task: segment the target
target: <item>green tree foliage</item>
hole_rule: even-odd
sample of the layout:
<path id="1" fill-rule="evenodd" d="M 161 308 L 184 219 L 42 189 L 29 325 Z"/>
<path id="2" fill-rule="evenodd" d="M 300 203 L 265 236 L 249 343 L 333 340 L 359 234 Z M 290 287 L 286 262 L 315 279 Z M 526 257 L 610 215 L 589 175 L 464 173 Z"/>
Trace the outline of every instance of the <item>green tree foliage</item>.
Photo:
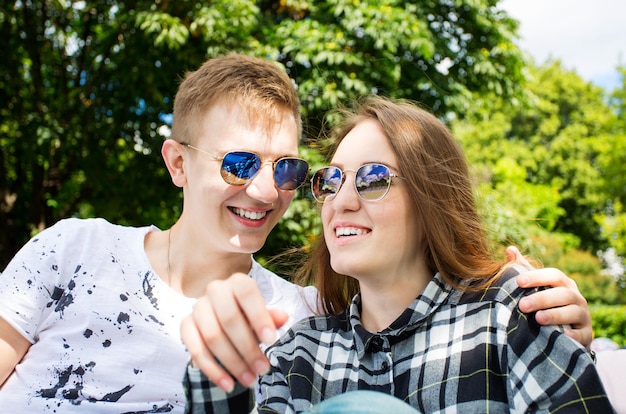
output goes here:
<path id="1" fill-rule="evenodd" d="M 626 303 L 623 266 L 626 255 L 626 217 L 624 213 L 626 145 L 624 107 L 626 83 L 612 93 L 610 101 L 602 90 L 581 79 L 576 73 L 563 70 L 559 62 L 548 62 L 539 68 L 529 64 L 526 92 L 515 101 L 507 101 L 495 96 L 476 98 L 465 119 L 452 122 L 455 133 L 464 147 L 480 188 L 481 208 L 494 238 L 503 244 L 514 243 L 547 266 L 557 267 L 573 277 L 589 301 L 607 303 Z M 598 259 L 599 252 L 606 258 L 608 252 L 612 259 L 605 264 Z"/>
<path id="2" fill-rule="evenodd" d="M 622 258 L 626 256 L 626 133 L 626 68 L 620 68 L 622 86 L 614 91 L 610 97 L 610 105 L 616 114 L 613 126 L 613 133 L 604 140 L 596 143 L 598 153 L 597 162 L 600 167 L 603 178 L 601 182 L 603 189 L 607 196 L 608 204 L 604 210 L 597 213 L 594 217 L 601 227 L 603 235 L 611 246 Z"/>
<path id="3" fill-rule="evenodd" d="M 160 223 L 170 218 L 180 204 L 178 193 L 173 190 L 159 157 L 160 136 L 156 133 L 160 115 L 169 112 L 177 75 L 186 67 L 201 63 L 204 50 L 191 43 L 186 53 L 168 54 L 155 48 L 152 40 L 137 29 L 135 12 L 131 5 L 121 2 L 27 2 L 15 3 L 0 10 L 1 53 L 3 58 L 0 62 L 1 163 L 0 180 L 0 248 L 2 265 L 32 233 L 68 216 L 102 216 L 121 223 Z"/>
<path id="4" fill-rule="evenodd" d="M 533 148 L 533 160 L 526 163 L 531 183 L 549 183 L 560 192 L 562 199 L 560 204 L 567 213 L 558 220 L 556 229 L 562 232 L 575 234 L 580 238 L 582 247 L 591 250 L 605 247 L 600 227 L 593 218 L 593 214 L 606 210 L 608 200 L 603 187 L 602 166 L 598 164 L 599 146 L 609 145 L 614 138 L 613 126 L 615 115 L 608 107 L 602 90 L 584 81 L 576 73 L 564 71 L 557 61 L 533 72 L 535 79 L 531 84 L 532 93 L 539 99 L 535 108 L 520 112 L 514 120 L 510 138 L 525 142 Z"/>
<path id="5" fill-rule="evenodd" d="M 336 0 L 332 1 L 284 1 L 285 6 L 274 20 L 276 25 L 269 43 L 276 45 L 280 59 L 289 69 L 300 88 L 307 112 L 311 119 L 319 119 L 323 113 L 346 99 L 373 92 L 419 100 L 441 115 L 449 111 L 462 113 L 472 92 L 492 91 L 501 94 L 515 94 L 522 64 L 519 52 L 511 42 L 517 24 L 495 7 L 495 1 L 436 1 L 432 2 L 386 1 L 376 2 Z"/>
<path id="6" fill-rule="evenodd" d="M 620 207 L 624 189 L 623 164 L 625 153 L 624 135 L 619 130 L 618 116 L 609 106 L 602 90 L 583 80 L 574 72 L 564 71 L 558 61 L 548 63 L 541 67 L 529 66 L 529 78 L 526 84 L 527 92 L 519 102 L 507 102 L 493 96 L 489 102 L 493 105 L 483 106 L 479 98 L 477 106 L 470 110 L 468 122 L 455 122 L 455 129 L 466 150 L 469 160 L 476 168 L 479 181 L 486 183 L 500 195 L 498 201 L 503 203 L 522 219 L 539 225 L 545 229 L 574 236 L 580 247 L 593 252 L 607 247 L 607 239 L 598 215 L 606 215 L 612 220 Z"/>
<path id="7" fill-rule="evenodd" d="M 626 347 L 626 306 L 614 306 L 598 305 L 596 306 L 590 306 L 590 309 L 593 322 L 594 337 L 608 337 L 622 347 Z"/>
<path id="8" fill-rule="evenodd" d="M 294 0 L 268 1 L 227 0 L 205 1 L 94 1 L 5 1 L 0 9 L 0 117 L 0 264 L 1 268 L 33 233 L 67 216 L 100 216 L 119 223 L 170 225 L 181 209 L 180 193 L 170 182 L 159 155 L 162 138 L 158 131 L 167 119 L 179 79 L 188 70 L 197 68 L 208 56 L 234 51 L 269 57 L 281 62 L 299 87 L 309 137 L 315 136 L 323 125 L 325 112 L 347 99 L 372 91 L 419 100 L 440 114 L 463 113 L 473 96 L 488 93 L 513 98 L 518 92 L 524 62 L 512 41 L 518 24 L 498 8 L 496 0 L 377 1 L 341 0 L 314 1 Z M 301 243 L 304 219 L 313 224 L 313 213 L 308 206 L 296 202 L 275 243 Z"/>

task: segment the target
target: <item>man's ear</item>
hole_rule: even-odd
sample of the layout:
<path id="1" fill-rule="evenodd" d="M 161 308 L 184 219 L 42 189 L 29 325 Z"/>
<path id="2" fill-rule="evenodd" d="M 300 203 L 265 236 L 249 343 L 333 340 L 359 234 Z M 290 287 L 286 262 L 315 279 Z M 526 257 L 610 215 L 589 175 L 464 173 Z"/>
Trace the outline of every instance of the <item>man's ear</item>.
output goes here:
<path id="1" fill-rule="evenodd" d="M 181 144 L 172 139 L 166 139 L 163 143 L 161 153 L 172 180 L 172 181 L 177 187 L 182 188 L 187 182 L 186 178 L 184 161 L 185 149 Z"/>

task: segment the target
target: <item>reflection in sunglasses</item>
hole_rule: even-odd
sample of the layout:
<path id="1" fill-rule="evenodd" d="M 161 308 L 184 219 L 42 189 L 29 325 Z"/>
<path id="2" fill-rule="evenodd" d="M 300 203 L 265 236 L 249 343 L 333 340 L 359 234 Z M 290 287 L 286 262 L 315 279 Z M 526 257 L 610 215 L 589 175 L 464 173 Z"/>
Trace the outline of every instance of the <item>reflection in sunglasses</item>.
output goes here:
<path id="1" fill-rule="evenodd" d="M 287 157 L 281 158 L 275 161 L 268 161 L 262 162 L 258 154 L 246 151 L 234 151 L 226 153 L 223 157 L 216 156 L 206 151 L 186 143 L 180 143 L 186 147 L 193 149 L 210 156 L 217 160 L 222 162 L 221 167 L 221 176 L 226 183 L 237 186 L 245 185 L 257 175 L 263 163 L 271 163 L 272 165 L 275 185 L 282 190 L 294 190 L 301 186 L 305 181 L 309 170 L 309 164 L 305 160 L 294 157 Z"/>
<path id="2" fill-rule="evenodd" d="M 322 202 L 333 197 L 338 192 L 345 180 L 345 172 L 355 172 L 354 186 L 360 198 L 365 200 L 374 201 L 382 199 L 388 192 L 390 187 L 392 178 L 402 178 L 395 174 L 384 164 L 370 163 L 363 165 L 356 170 L 347 170 L 343 171 L 337 167 L 332 166 L 323 168 L 317 171 L 311 180 L 311 188 L 314 198 L 318 201 Z"/>

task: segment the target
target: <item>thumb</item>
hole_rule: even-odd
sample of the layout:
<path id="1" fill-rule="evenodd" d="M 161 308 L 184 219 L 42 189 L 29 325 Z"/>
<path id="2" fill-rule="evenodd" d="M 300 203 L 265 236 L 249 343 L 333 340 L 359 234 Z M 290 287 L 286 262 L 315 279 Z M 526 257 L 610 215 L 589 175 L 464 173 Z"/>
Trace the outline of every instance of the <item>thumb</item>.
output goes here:
<path id="1" fill-rule="evenodd" d="M 516 246 L 508 246 L 506 249 L 506 257 L 508 261 L 514 261 L 522 259 L 523 257 L 519 251 Z"/>
<path id="2" fill-rule="evenodd" d="M 533 269 L 534 267 L 524 255 L 520 252 L 516 246 L 508 246 L 506 250 L 506 254 L 507 260 L 516 262 L 529 269 Z"/>

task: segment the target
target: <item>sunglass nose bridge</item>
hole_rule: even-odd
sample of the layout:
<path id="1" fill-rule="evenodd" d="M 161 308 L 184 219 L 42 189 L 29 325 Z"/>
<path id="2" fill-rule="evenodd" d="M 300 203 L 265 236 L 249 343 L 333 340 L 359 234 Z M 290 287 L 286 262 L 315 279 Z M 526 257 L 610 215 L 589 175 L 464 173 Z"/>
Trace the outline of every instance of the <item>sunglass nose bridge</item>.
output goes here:
<path id="1" fill-rule="evenodd" d="M 274 171 L 275 165 L 274 161 L 270 160 L 261 161 L 257 170 L 250 177 L 249 181 L 252 181 L 261 178 L 271 181 L 273 186 L 275 184 L 274 175 Z"/>

